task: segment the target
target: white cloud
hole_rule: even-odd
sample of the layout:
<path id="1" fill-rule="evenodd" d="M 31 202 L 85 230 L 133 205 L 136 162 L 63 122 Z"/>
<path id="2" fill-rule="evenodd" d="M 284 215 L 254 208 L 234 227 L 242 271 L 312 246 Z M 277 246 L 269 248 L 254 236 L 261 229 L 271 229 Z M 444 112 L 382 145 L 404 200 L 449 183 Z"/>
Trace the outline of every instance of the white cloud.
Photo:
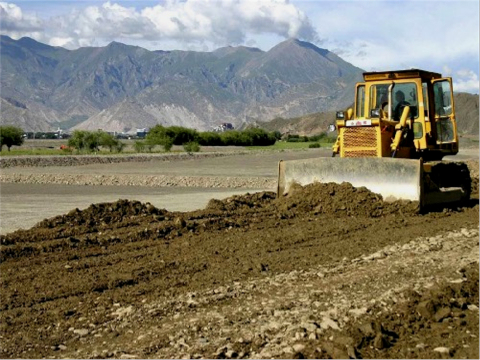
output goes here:
<path id="1" fill-rule="evenodd" d="M 462 69 L 456 72 L 456 77 L 453 77 L 454 87 L 455 92 L 462 92 L 479 93 L 479 78 L 477 74 L 470 70 Z"/>
<path id="2" fill-rule="evenodd" d="M 44 27 L 43 21 L 35 16 L 29 14 L 25 14 L 20 7 L 14 4 L 4 2 L 0 2 L 0 30 L 2 34 L 8 35 L 14 37 L 28 36 L 35 37 L 40 37 Z"/>
<path id="3" fill-rule="evenodd" d="M 191 44 L 210 44 L 217 46 L 243 44 L 249 36 L 259 34 L 273 34 L 285 38 L 296 37 L 309 41 L 316 40 L 316 33 L 307 16 L 287 0 L 189 0 L 185 1 L 169 0 L 162 4 L 158 4 L 138 10 L 134 7 L 124 6 L 110 1 L 103 4 L 74 9 L 69 13 L 56 16 L 45 23 L 45 35 L 51 34 L 49 42 L 72 48 L 108 42 L 113 40 L 126 39 L 149 41 L 176 41 L 186 48 Z M 25 16 L 11 16 L 10 27 L 18 27 L 25 22 Z M 7 4 L 12 9 L 21 14 L 22 10 L 16 5 Z"/>

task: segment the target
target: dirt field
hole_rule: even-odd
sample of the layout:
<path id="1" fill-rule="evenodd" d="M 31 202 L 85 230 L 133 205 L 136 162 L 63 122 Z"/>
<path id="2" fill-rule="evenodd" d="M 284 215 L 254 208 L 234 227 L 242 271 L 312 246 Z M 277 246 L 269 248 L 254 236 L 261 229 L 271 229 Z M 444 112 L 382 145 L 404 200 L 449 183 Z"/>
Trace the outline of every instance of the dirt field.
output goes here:
<path id="1" fill-rule="evenodd" d="M 417 204 L 407 202 L 385 203 L 376 194 L 344 184 L 317 184 L 298 189 L 280 200 L 267 191 L 210 201 L 205 209 L 186 212 L 172 212 L 149 204 L 128 200 L 93 205 L 42 221 L 33 228 L 1 236 L 0 259 L 1 280 L 0 349 L 2 358 L 304 358 L 479 358 L 478 272 L 479 244 L 478 160 L 470 165 L 477 185 L 471 200 L 466 206 L 419 214 Z M 230 158 L 212 160 L 203 167 L 196 163 L 200 176 L 273 177 L 269 165 L 260 158 L 243 160 L 248 164 L 243 169 Z M 184 176 L 179 169 L 186 164 L 169 164 L 163 175 Z M 31 169 L 23 168 L 10 173 L 53 173 L 55 169 Z M 124 168 L 122 174 L 135 174 L 139 171 Z M 66 172 L 81 172 L 72 168 Z"/>

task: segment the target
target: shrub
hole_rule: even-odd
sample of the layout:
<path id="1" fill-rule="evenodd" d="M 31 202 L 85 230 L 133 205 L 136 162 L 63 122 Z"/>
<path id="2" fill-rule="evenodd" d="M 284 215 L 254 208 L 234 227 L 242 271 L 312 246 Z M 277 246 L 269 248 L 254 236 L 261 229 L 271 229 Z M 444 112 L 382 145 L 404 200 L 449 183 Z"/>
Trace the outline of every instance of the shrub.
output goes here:
<path id="1" fill-rule="evenodd" d="M 166 135 L 172 139 L 174 145 L 182 145 L 189 142 L 194 142 L 198 141 L 199 135 L 197 131 L 193 129 L 190 129 L 178 126 L 173 126 L 166 128 Z"/>
<path id="2" fill-rule="evenodd" d="M 183 145 L 185 151 L 189 153 L 198 152 L 200 151 L 200 145 L 197 143 L 199 142 L 191 141 L 184 144 Z"/>
<path id="3" fill-rule="evenodd" d="M 219 146 L 223 145 L 222 137 L 221 137 L 219 133 L 215 132 L 200 132 L 199 135 L 198 139 L 198 143 L 203 146 Z"/>
<path id="4" fill-rule="evenodd" d="M 309 146 L 307 147 L 312 148 L 319 148 L 321 147 L 320 143 L 316 142 L 315 143 L 309 144 Z"/>
<path id="5" fill-rule="evenodd" d="M 5 144 L 10 152 L 11 146 L 18 146 L 22 145 L 24 140 L 23 136 L 24 132 L 21 128 L 13 126 L 8 125 L 6 126 L 0 126 L 0 152 Z"/>
<path id="6" fill-rule="evenodd" d="M 116 152 L 121 153 L 124 149 L 126 146 L 127 145 L 123 142 L 119 141 L 118 142 L 115 147 L 116 148 L 114 148 Z"/>
<path id="7" fill-rule="evenodd" d="M 140 153 L 144 152 L 146 147 L 146 145 L 144 141 L 137 140 L 134 142 L 134 146 L 135 152 Z"/>

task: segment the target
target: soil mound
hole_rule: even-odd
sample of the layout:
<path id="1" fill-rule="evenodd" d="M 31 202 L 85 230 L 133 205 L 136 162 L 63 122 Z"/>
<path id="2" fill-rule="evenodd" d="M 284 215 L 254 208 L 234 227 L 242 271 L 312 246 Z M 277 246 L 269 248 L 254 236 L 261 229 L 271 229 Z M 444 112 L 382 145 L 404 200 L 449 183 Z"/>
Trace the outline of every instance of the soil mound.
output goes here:
<path id="1" fill-rule="evenodd" d="M 237 215 L 252 211 L 277 213 L 285 217 L 291 218 L 303 214 L 335 214 L 335 216 L 357 216 L 376 217 L 399 212 L 405 215 L 416 215 L 419 210 L 419 203 L 409 201 L 400 201 L 389 203 L 383 201 L 382 196 L 374 193 L 364 187 L 356 188 L 349 183 L 315 183 L 304 186 L 294 184 L 287 195 L 276 200 L 275 192 L 262 192 L 253 194 L 237 195 L 221 200 L 214 199 L 210 200 L 205 210 L 208 211 L 228 213 Z"/>
<path id="2" fill-rule="evenodd" d="M 259 193 L 240 195 L 235 195 L 222 200 L 212 199 L 209 201 L 205 209 L 205 210 L 224 211 L 237 211 L 243 209 L 256 209 L 266 207 L 271 205 L 273 200 L 276 198 L 276 194 L 273 192 L 259 192 Z"/>
<path id="3" fill-rule="evenodd" d="M 291 187 L 289 194 L 278 200 L 277 205 L 280 209 L 292 211 L 312 212 L 316 214 L 329 213 L 339 215 L 377 217 L 388 214 L 401 212 L 404 214 L 418 214 L 419 206 L 418 202 L 404 201 L 398 201 L 390 203 L 384 202 L 381 195 L 372 192 L 364 187 L 356 188 L 349 183 L 313 183 L 305 186 L 295 185 Z"/>
<path id="4" fill-rule="evenodd" d="M 168 212 L 163 209 L 159 209 L 148 203 L 142 203 L 138 201 L 120 200 L 112 203 L 103 203 L 93 204 L 84 210 L 75 209 L 66 214 L 43 220 L 37 224 L 34 228 L 52 228 L 65 225 L 72 226 L 77 226 L 81 225 L 92 226 L 104 225 L 121 222 L 136 217 L 157 215 L 162 216 Z"/>

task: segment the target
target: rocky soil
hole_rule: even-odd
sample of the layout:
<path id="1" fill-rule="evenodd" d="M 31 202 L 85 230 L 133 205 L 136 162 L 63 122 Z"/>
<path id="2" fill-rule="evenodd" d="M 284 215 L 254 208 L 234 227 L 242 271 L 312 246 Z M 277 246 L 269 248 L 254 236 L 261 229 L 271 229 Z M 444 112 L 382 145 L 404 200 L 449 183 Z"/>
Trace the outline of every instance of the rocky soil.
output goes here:
<path id="1" fill-rule="evenodd" d="M 381 197 L 363 188 L 356 189 L 348 184 L 313 184 L 297 188 L 285 197 L 276 200 L 274 192 L 262 192 L 211 201 L 205 209 L 192 212 L 170 212 L 142 203 L 122 200 L 112 203 L 94 204 L 82 211 L 75 209 L 66 214 L 42 221 L 33 228 L 0 236 L 1 301 L 0 306 L 0 354 L 2 358 L 286 358 L 479 358 L 478 270 L 479 263 L 479 221 L 478 184 L 470 202 L 463 206 L 419 213 L 418 204 L 410 202 L 384 203 Z"/>

